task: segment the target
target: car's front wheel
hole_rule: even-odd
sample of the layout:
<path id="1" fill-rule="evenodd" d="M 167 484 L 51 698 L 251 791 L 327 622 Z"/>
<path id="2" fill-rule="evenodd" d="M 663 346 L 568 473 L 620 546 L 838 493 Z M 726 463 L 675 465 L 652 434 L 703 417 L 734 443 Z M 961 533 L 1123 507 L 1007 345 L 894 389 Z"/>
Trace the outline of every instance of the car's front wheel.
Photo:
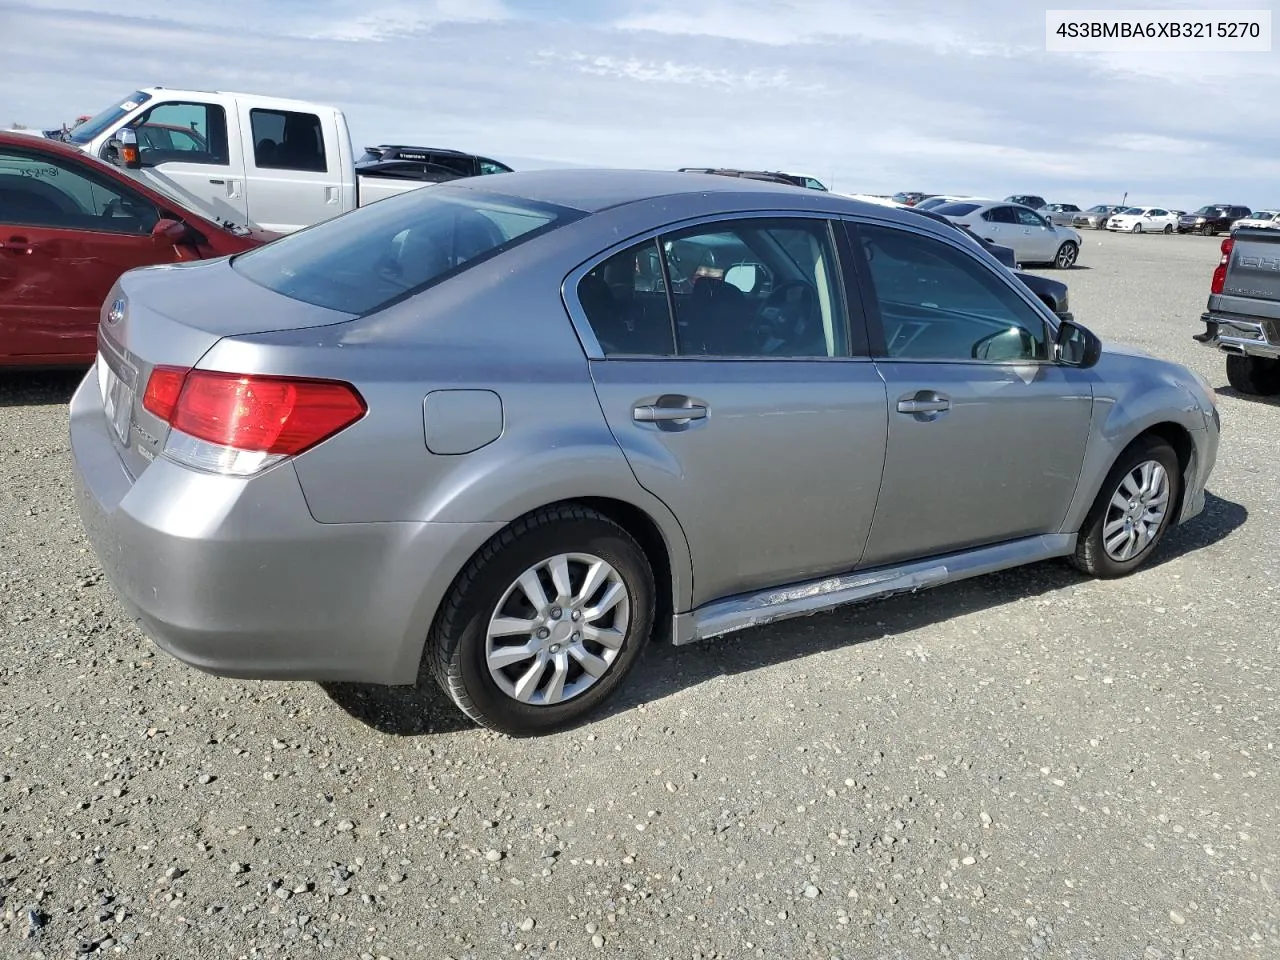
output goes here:
<path id="1" fill-rule="evenodd" d="M 1060 246 L 1055 256 L 1054 263 L 1057 268 L 1062 269 L 1069 269 L 1074 265 L 1078 257 L 1079 250 L 1077 245 L 1071 241 L 1067 241 Z"/>
<path id="2" fill-rule="evenodd" d="M 615 691 L 638 660 L 654 626 L 655 586 L 651 567 L 641 547 L 622 527 L 595 511 L 575 504 L 542 509 L 514 523 L 485 546 L 456 580 L 435 621 L 424 653 L 435 679 L 467 716 L 480 724 L 516 737 L 549 733 L 581 721 Z"/>
<path id="3" fill-rule="evenodd" d="M 1149 557 L 1169 527 L 1181 498 L 1181 474 L 1176 453 L 1168 443 L 1156 437 L 1144 437 L 1134 442 L 1119 458 L 1108 475 L 1082 527 L 1071 563 L 1083 572 L 1101 578 L 1116 578 L 1133 572 Z"/>
<path id="4" fill-rule="evenodd" d="M 1143 228 L 1141 223 L 1135 223 L 1132 229 L 1132 233 L 1138 234 L 1143 232 Z"/>
<path id="5" fill-rule="evenodd" d="M 1226 359 L 1226 370 L 1229 383 L 1236 390 L 1244 394 L 1262 396 L 1280 394 L 1280 359 L 1241 355 L 1228 355 Z"/>

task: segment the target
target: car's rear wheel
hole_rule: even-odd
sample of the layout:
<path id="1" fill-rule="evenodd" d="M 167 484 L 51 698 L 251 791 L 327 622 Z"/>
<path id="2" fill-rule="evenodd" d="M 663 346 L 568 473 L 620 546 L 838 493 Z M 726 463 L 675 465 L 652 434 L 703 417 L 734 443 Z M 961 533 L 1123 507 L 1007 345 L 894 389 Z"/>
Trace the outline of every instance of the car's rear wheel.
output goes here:
<path id="1" fill-rule="evenodd" d="M 1174 232 L 1174 227 L 1170 224 L 1166 224 L 1163 230 L 1163 234 L 1169 235 Z"/>
<path id="2" fill-rule="evenodd" d="M 1151 555 L 1172 521 L 1181 497 L 1181 474 L 1176 453 L 1168 443 L 1155 437 L 1144 437 L 1132 444 L 1119 458 L 1108 475 L 1081 529 L 1072 563 L 1081 571 L 1100 578 L 1121 577 L 1134 571 Z"/>
<path id="3" fill-rule="evenodd" d="M 1228 355 L 1226 359 L 1226 370 L 1229 383 L 1236 390 L 1244 394 L 1264 396 L 1280 394 L 1280 360 L 1262 357 L 1239 355 Z"/>
<path id="4" fill-rule="evenodd" d="M 1054 262 L 1055 266 L 1061 269 L 1069 269 L 1074 265 L 1077 259 L 1079 250 L 1077 245 L 1071 241 L 1067 241 L 1060 246 L 1055 256 Z"/>
<path id="5" fill-rule="evenodd" d="M 424 655 L 436 680 L 468 717 L 480 724 L 516 737 L 549 733 L 581 721 L 614 692 L 635 665 L 653 629 L 656 590 L 651 567 L 640 545 L 622 528 L 596 511 L 566 504 L 534 512 L 494 537 L 457 578 L 434 623 Z"/>

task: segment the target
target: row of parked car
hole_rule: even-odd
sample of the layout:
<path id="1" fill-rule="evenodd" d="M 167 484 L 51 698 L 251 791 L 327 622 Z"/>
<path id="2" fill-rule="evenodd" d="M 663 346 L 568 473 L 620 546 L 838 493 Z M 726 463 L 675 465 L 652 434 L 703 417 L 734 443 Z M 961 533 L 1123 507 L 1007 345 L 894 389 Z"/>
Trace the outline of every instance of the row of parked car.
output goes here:
<path id="1" fill-rule="evenodd" d="M 1039 195 L 1010 195 L 1003 201 L 1029 208 L 1057 225 L 1085 229 L 1135 233 L 1145 232 L 1213 235 L 1230 232 L 1237 227 L 1280 228 L 1280 208 L 1252 211 L 1248 206 L 1233 204 L 1208 204 L 1192 212 L 1155 206 L 1100 204 L 1084 209 L 1072 203 L 1048 202 Z M 924 209 L 931 209 L 944 204 L 969 201 L 976 198 L 963 196 L 914 193 L 899 193 L 892 197 L 893 201 Z"/>

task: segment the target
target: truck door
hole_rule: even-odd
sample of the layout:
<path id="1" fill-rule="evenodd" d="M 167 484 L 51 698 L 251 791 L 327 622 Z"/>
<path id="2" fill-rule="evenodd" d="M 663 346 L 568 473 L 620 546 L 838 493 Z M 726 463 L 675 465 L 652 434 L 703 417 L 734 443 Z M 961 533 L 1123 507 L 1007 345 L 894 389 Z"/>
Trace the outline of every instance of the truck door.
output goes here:
<path id="1" fill-rule="evenodd" d="M 337 124 L 323 121 L 318 113 L 255 106 L 252 101 L 239 101 L 238 110 L 245 151 L 249 216 L 255 225 L 266 230 L 288 233 L 335 216 L 354 206 L 354 196 L 344 197 L 343 156 L 337 134 Z"/>
<path id="2" fill-rule="evenodd" d="M 136 172 L 140 179 L 218 219 L 226 219 L 241 225 L 247 222 L 244 158 L 240 139 L 233 127 L 237 123 L 231 102 L 211 95 L 208 99 L 160 100 L 129 124 L 137 134 L 142 168 Z"/>

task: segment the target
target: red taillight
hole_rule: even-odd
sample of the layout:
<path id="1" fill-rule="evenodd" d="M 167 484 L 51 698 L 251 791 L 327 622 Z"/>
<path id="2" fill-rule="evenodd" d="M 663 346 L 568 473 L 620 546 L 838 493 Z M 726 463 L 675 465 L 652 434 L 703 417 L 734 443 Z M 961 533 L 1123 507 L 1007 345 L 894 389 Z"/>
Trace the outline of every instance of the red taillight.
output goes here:
<path id="1" fill-rule="evenodd" d="M 143 399 L 143 407 L 162 420 L 169 422 L 180 395 L 184 380 L 190 368 L 163 366 L 157 366 L 153 370 L 148 380 Z"/>
<path id="2" fill-rule="evenodd" d="M 1227 237 L 1222 242 L 1220 247 L 1221 253 L 1220 261 L 1213 274 L 1210 293 L 1219 294 L 1223 292 L 1230 255 L 1234 245 L 1234 237 Z"/>
<path id="3" fill-rule="evenodd" d="M 178 431 L 205 442 L 232 449 L 284 456 L 297 455 L 361 419 L 368 407 L 352 385 L 338 381 L 228 373 L 157 366 L 152 372 L 144 398 L 144 406 Z"/>

